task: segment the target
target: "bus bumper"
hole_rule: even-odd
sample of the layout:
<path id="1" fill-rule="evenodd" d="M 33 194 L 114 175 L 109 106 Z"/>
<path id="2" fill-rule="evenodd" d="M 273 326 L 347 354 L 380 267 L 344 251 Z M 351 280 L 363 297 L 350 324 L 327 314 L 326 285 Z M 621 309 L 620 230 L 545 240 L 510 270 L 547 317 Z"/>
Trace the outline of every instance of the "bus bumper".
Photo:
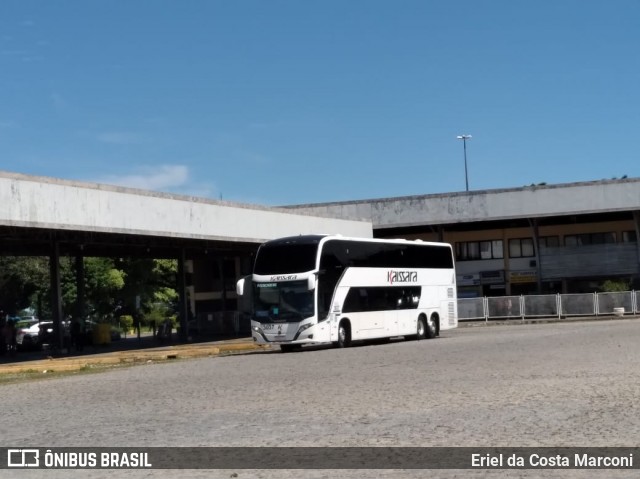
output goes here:
<path id="1" fill-rule="evenodd" d="M 289 328 L 280 332 L 276 331 L 272 332 L 263 330 L 259 324 L 252 324 L 252 336 L 255 343 L 259 344 L 280 345 L 284 344 L 299 345 L 304 345 L 321 344 L 330 342 L 327 325 L 321 323 L 307 327 L 301 326 L 297 324 L 295 329 Z"/>

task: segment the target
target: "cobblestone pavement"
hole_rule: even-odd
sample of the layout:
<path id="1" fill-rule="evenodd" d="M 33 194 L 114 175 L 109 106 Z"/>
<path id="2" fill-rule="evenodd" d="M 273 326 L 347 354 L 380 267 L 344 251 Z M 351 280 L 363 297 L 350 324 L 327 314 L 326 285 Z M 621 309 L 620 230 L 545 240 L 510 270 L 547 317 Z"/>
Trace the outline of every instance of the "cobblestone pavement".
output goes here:
<path id="1" fill-rule="evenodd" d="M 640 320 L 607 320 L 590 322 L 466 328 L 444 333 L 437 340 L 392 342 L 388 344 L 357 346 L 349 349 L 311 348 L 299 353 L 264 352 L 240 356 L 207 358 L 138 366 L 106 372 L 0 386 L 0 403 L 3 417 L 0 426 L 0 446 L 19 447 L 140 446 L 534 446 L 640 446 Z M 348 471 L 315 470 L 281 471 L 163 471 L 84 471 L 0 471 L 2 477 L 90 478 L 147 477 L 241 478 L 418 477 L 637 477 L 637 471 L 534 470 Z"/>

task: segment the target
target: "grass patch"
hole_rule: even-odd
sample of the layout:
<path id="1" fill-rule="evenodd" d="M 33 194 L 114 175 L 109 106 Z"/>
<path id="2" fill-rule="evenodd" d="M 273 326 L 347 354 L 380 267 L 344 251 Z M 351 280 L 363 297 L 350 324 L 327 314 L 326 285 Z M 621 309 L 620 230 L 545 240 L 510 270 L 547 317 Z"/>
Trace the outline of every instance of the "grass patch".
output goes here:
<path id="1" fill-rule="evenodd" d="M 77 369 L 68 371 L 56 371 L 52 369 L 35 370 L 29 369 L 25 371 L 13 373 L 4 373 L 0 374 L 0 386 L 4 385 L 28 381 L 45 380 L 54 379 L 83 374 L 92 374 L 110 370 L 116 368 L 123 367 L 119 364 L 85 364 Z M 130 367 L 131 363 L 125 365 Z"/>

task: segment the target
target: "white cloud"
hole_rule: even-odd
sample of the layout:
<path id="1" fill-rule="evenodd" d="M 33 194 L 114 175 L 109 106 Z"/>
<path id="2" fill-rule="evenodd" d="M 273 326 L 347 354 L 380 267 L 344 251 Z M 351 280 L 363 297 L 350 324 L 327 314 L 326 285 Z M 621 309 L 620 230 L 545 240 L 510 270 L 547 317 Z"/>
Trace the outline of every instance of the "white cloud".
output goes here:
<path id="1" fill-rule="evenodd" d="M 114 185 L 145 190 L 171 192 L 184 195 L 211 198 L 214 192 L 214 188 L 210 185 L 203 183 L 194 183 L 191 181 L 189 168 L 184 165 L 162 165 L 151 167 L 138 167 L 134 173 L 121 175 L 110 175 L 93 180 L 94 182 Z"/>
<path id="2" fill-rule="evenodd" d="M 97 181 L 101 183 L 107 183 L 127 187 L 151 190 L 165 190 L 182 186 L 189 180 L 189 171 L 187 167 L 183 165 L 162 165 L 157 167 L 140 167 L 136 173 L 123 175 L 109 175 Z"/>

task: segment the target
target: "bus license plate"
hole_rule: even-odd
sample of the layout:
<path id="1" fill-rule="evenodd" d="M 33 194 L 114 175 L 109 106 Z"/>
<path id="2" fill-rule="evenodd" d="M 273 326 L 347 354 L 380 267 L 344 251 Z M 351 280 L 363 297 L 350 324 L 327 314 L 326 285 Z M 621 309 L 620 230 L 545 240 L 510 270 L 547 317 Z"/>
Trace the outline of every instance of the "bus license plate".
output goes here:
<path id="1" fill-rule="evenodd" d="M 286 324 L 282 323 L 267 323 L 261 325 L 262 330 L 265 331 L 282 330 L 286 330 L 287 326 Z"/>

